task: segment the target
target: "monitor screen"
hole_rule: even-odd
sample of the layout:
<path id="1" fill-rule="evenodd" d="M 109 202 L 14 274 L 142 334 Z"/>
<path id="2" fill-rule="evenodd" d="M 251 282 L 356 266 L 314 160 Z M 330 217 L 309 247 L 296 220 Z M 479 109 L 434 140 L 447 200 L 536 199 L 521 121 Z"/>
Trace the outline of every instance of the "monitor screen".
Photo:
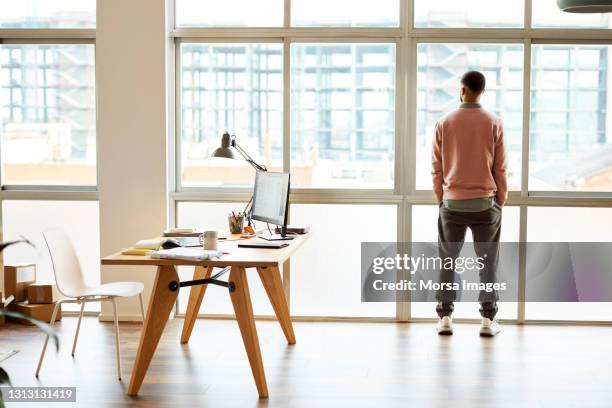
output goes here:
<path id="1" fill-rule="evenodd" d="M 289 173 L 281 173 L 257 171 L 256 175 L 253 199 L 252 219 L 261 221 L 277 225 L 284 225 L 288 206 L 289 187 L 290 177 Z"/>

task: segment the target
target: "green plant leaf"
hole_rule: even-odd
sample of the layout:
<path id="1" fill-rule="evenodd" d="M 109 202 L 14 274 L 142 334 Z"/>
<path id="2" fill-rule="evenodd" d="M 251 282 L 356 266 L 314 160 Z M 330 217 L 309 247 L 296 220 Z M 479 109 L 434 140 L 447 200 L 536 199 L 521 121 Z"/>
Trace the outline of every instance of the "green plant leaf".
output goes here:
<path id="1" fill-rule="evenodd" d="M 0 385 L 6 384 L 11 385 L 10 377 L 9 376 L 7 372 L 1 367 L 0 368 Z"/>
<path id="2" fill-rule="evenodd" d="M 0 252 L 1 252 L 8 247 L 17 244 L 21 243 L 25 243 L 29 245 L 34 248 L 36 248 L 35 245 L 25 238 L 21 237 L 23 239 L 13 241 L 5 242 L 1 242 L 0 245 Z"/>
<path id="3" fill-rule="evenodd" d="M 8 384 L 8 385 L 12 386 L 9 375 L 8 374 L 4 369 L 0 367 L 0 385 Z M 0 390 L 0 408 L 4 408 L 4 404 L 3 395 L 1 389 Z"/>
<path id="4" fill-rule="evenodd" d="M 21 313 L 8 310 L 4 309 L 0 309 L 0 316 L 3 315 L 9 317 L 26 320 L 30 322 L 36 326 L 50 337 L 54 344 L 57 352 L 59 350 L 59 340 L 52 327 L 47 324 L 43 322 L 28 316 L 24 315 Z"/>

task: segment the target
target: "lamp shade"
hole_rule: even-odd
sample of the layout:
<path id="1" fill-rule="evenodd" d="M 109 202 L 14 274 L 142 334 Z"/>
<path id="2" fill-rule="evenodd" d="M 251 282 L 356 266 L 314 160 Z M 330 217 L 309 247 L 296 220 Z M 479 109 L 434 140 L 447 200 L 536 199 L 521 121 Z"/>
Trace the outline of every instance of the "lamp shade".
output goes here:
<path id="1" fill-rule="evenodd" d="M 233 143 L 232 142 L 232 137 L 229 133 L 225 132 L 222 136 L 221 147 L 215 149 L 211 155 L 211 157 L 233 159 L 240 159 L 240 157 L 236 155 L 236 151 L 232 147 Z"/>
<path id="2" fill-rule="evenodd" d="M 607 13 L 612 12 L 612 0 L 557 0 L 557 3 L 560 9 L 565 12 L 576 13 Z"/>
<path id="3" fill-rule="evenodd" d="M 234 149 L 230 147 L 220 147 L 216 149 L 215 149 L 211 155 L 211 157 L 221 158 L 234 159 L 242 159 L 236 155 Z"/>

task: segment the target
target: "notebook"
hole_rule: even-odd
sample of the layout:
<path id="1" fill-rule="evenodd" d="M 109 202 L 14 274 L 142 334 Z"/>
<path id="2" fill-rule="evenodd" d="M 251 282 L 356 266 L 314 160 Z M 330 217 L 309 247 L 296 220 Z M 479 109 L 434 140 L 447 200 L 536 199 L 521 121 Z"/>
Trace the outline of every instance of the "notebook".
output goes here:
<path id="1" fill-rule="evenodd" d="M 164 240 L 158 239 L 147 239 L 145 240 L 141 240 L 135 243 L 132 247 L 121 250 L 121 254 L 126 255 L 134 255 L 143 256 L 148 255 L 151 251 L 159 249 L 163 241 Z"/>
<path id="2" fill-rule="evenodd" d="M 121 251 L 122 256 L 123 255 L 127 255 L 144 256 L 148 255 L 154 250 L 149 249 L 133 248 L 128 248 Z"/>
<path id="3" fill-rule="evenodd" d="M 155 250 L 159 248 L 164 240 L 160 239 L 144 239 L 146 240 L 141 240 L 135 243 L 132 247 L 132 248 L 136 249 Z"/>

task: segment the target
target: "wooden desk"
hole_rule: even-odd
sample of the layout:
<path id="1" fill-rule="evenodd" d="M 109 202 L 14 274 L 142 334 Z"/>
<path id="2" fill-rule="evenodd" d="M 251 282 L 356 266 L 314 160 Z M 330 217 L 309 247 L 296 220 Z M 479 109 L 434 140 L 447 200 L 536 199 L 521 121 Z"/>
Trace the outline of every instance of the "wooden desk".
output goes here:
<path id="1" fill-rule="evenodd" d="M 157 272 L 128 389 L 128 395 L 137 395 L 179 292 L 170 289 L 171 282 L 179 282 L 176 266 L 184 265 L 195 266 L 194 279 L 206 279 L 211 277 L 214 268 L 231 267 L 228 281 L 234 284 L 234 290 L 229 292 L 256 385 L 260 398 L 268 398 L 268 392 L 246 275 L 246 268 L 256 268 L 282 329 L 289 344 L 295 344 L 295 337 L 279 269 L 310 235 L 302 235 L 291 241 L 287 241 L 290 246 L 280 249 L 238 248 L 239 241 L 219 241 L 219 250 L 230 253 L 217 259 L 202 262 L 162 259 L 154 259 L 148 256 L 131 256 L 118 253 L 102 258 L 101 265 L 144 265 L 157 266 Z M 190 296 L 181 338 L 183 344 L 188 342 L 204 296 L 207 285 L 191 286 Z"/>

